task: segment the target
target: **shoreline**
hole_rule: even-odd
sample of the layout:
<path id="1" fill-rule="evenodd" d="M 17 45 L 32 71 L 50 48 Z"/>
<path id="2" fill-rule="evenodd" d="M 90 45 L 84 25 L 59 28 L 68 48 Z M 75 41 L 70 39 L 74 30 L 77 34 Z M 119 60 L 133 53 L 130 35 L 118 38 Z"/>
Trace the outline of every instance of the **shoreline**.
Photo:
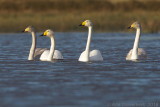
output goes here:
<path id="1" fill-rule="evenodd" d="M 15 32 L 15 33 L 23 30 L 29 25 L 34 25 L 38 32 L 50 28 L 58 32 L 70 32 L 87 31 L 87 29 L 79 27 L 78 26 L 81 22 L 87 19 L 90 19 L 93 23 L 93 28 L 95 32 L 131 32 L 126 28 L 135 21 L 139 21 L 141 23 L 142 27 L 142 32 L 147 33 L 155 33 L 160 31 L 160 15 L 159 10 L 160 12 L 160 5 L 159 7 L 160 2 L 156 1 L 149 2 L 149 1 L 145 2 L 144 0 L 124 1 L 125 0 L 115 2 L 113 3 L 109 1 L 105 0 L 100 1 L 94 0 L 91 5 L 88 4 L 90 4 L 89 0 L 83 1 L 84 0 L 79 0 L 68 2 L 59 1 L 55 0 L 46 0 L 47 1 L 41 0 L 36 0 L 33 2 L 30 0 L 26 1 L 26 0 L 19 1 L 21 0 L 16 0 L 15 3 L 13 0 L 10 0 L 6 1 L 0 1 L 3 5 L 0 9 L 0 32 L 6 33 Z M 148 10 L 151 6 L 155 6 L 149 10 Z M 48 5 L 49 1 L 52 3 Z M 14 4 L 12 5 L 10 4 L 14 2 Z M 16 6 L 21 5 L 18 7 Z M 29 4 L 32 3 L 34 4 Z"/>

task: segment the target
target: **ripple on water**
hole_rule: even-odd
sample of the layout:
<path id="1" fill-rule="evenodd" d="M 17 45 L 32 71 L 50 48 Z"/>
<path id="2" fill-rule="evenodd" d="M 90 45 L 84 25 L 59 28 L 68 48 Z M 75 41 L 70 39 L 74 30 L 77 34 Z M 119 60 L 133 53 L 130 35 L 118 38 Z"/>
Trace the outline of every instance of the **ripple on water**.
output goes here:
<path id="1" fill-rule="evenodd" d="M 144 34 L 141 40 L 140 46 L 146 50 L 148 55 L 148 59 L 143 61 L 134 62 L 125 60 L 126 55 L 132 47 L 134 38 L 134 34 L 122 33 L 95 33 L 92 39 L 91 49 L 99 49 L 103 55 L 104 61 L 100 62 L 90 62 L 86 63 L 80 62 L 78 60 L 80 54 L 85 48 L 87 36 L 87 33 L 56 33 L 55 37 L 57 41 L 61 41 L 56 43 L 56 49 L 58 49 L 62 52 L 65 59 L 61 61 L 52 62 L 31 61 L 27 61 L 28 53 L 30 48 L 31 42 L 31 38 L 30 34 L 1 34 L 0 45 L 0 106 L 10 106 L 21 107 L 36 106 L 40 107 L 57 105 L 58 106 L 104 106 L 110 105 L 114 103 L 122 103 L 129 104 L 144 103 L 159 102 L 160 96 L 159 98 L 160 92 L 159 93 L 160 86 L 160 68 L 159 63 L 160 59 L 159 48 L 160 44 L 158 34 Z M 37 47 L 42 47 L 49 48 L 50 42 L 49 38 L 37 38 Z"/>

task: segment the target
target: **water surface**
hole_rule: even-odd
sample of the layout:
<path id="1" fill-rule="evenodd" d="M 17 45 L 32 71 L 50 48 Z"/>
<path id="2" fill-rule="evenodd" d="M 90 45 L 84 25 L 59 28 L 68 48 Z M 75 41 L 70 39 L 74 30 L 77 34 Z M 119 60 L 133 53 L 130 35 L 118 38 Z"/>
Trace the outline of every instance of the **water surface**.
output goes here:
<path id="1" fill-rule="evenodd" d="M 125 33 L 94 33 L 92 37 L 91 49 L 96 49 L 100 50 L 103 56 L 104 61 L 100 62 L 87 62 L 89 63 L 77 62 L 81 52 L 84 51 L 87 37 L 87 33 L 77 33 L 72 32 L 68 33 L 55 33 L 56 45 L 56 49 L 60 50 L 63 54 L 65 60 L 53 62 L 27 61 L 27 59 L 31 43 L 31 36 L 29 33 L 15 34 L 0 34 L 1 39 L 0 40 L 0 107 L 51 107 L 55 106 L 66 107 L 126 107 L 139 107 L 140 105 L 143 107 L 159 107 L 160 91 L 160 68 L 159 64 L 160 60 L 160 34 L 143 34 L 140 43 L 140 47 L 144 48 L 148 55 L 148 59 L 146 60 L 136 62 L 126 61 L 125 59 L 126 55 L 133 45 L 135 34 Z M 37 47 L 46 48 L 50 48 L 50 39 L 46 37 L 41 37 L 37 36 Z"/>

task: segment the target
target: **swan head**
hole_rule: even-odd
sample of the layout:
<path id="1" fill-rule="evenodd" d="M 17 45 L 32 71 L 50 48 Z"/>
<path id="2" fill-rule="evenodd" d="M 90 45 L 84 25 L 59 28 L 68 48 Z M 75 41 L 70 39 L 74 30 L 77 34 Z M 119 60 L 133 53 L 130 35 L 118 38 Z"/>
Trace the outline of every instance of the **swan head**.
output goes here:
<path id="1" fill-rule="evenodd" d="M 53 36 L 54 32 L 50 29 L 46 30 L 41 36 L 45 36 L 49 37 Z"/>
<path id="2" fill-rule="evenodd" d="M 23 32 L 34 32 L 35 30 L 36 29 L 32 26 L 28 26 Z"/>
<path id="3" fill-rule="evenodd" d="M 131 26 L 127 27 L 130 29 L 131 28 L 135 28 L 136 29 L 141 28 L 141 24 L 138 22 L 134 22 Z"/>
<path id="4" fill-rule="evenodd" d="M 79 25 L 80 26 L 85 26 L 89 27 L 93 25 L 91 21 L 90 20 L 86 20 Z"/>

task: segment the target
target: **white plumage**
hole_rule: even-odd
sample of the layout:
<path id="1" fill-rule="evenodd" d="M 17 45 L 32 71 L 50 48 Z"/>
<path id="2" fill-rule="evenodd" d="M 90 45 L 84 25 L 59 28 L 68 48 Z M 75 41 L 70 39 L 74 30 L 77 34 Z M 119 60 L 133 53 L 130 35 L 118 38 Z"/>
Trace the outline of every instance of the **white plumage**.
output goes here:
<path id="1" fill-rule="evenodd" d="M 45 48 L 36 48 L 36 32 L 34 27 L 33 26 L 29 26 L 22 32 L 30 32 L 32 35 L 32 43 L 29 54 L 28 59 L 28 60 L 32 60 L 39 59 L 41 54 L 47 49 Z"/>
<path id="2" fill-rule="evenodd" d="M 142 60 L 147 58 L 147 56 L 146 51 L 142 48 L 138 48 L 138 59 Z M 132 55 L 132 50 L 134 49 L 131 49 L 127 55 L 126 58 L 126 60 L 130 60 Z"/>
<path id="3" fill-rule="evenodd" d="M 79 61 L 85 62 L 92 61 L 103 61 L 103 58 L 99 50 L 94 50 L 90 51 L 91 36 L 92 30 L 92 22 L 89 20 L 84 21 L 81 25 L 80 23 L 80 26 L 87 26 L 89 31 L 88 32 L 88 38 L 85 51 L 82 52 L 79 58 Z"/>
<path id="4" fill-rule="evenodd" d="M 89 61 L 103 61 L 103 58 L 99 50 L 93 50 L 89 52 Z M 84 61 L 85 60 L 86 52 L 87 51 L 83 51 L 80 56 L 79 59 L 79 61 Z"/>
<path id="5" fill-rule="evenodd" d="M 47 58 L 50 52 L 50 50 L 45 50 L 40 57 L 40 60 L 43 61 L 47 61 Z M 58 60 L 63 59 L 62 53 L 58 50 L 55 50 L 54 52 L 53 59 L 60 59 Z"/>
<path id="6" fill-rule="evenodd" d="M 50 50 L 45 50 L 40 57 L 40 60 L 43 61 L 51 61 L 57 59 L 55 60 L 59 59 L 63 59 L 62 53 L 58 50 L 55 50 L 55 40 L 53 34 L 55 33 L 51 30 L 49 29 L 45 31 L 41 36 L 45 36 L 50 37 L 51 41 L 51 45 Z"/>
<path id="7" fill-rule="evenodd" d="M 142 59 L 140 60 L 145 59 L 147 58 L 147 55 L 144 49 L 140 48 L 138 48 L 141 34 L 141 26 L 139 22 L 135 22 L 128 28 L 133 28 L 137 29 L 136 35 L 133 47 L 134 48 L 130 50 L 126 57 L 126 60 L 137 60 Z"/>

